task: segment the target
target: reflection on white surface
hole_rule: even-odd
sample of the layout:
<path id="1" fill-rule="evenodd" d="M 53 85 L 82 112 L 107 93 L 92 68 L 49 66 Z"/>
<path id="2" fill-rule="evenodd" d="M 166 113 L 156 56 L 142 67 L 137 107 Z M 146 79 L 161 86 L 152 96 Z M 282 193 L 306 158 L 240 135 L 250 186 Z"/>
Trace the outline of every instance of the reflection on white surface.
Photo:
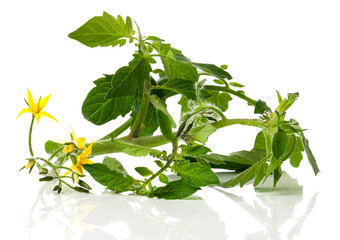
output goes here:
<path id="1" fill-rule="evenodd" d="M 100 194 L 84 194 L 69 192 L 59 195 L 52 193 L 50 183 L 42 186 L 29 216 L 24 217 L 27 221 L 28 228 L 27 233 L 30 239 L 36 239 L 40 236 L 46 236 L 50 239 L 79 239 L 83 240 L 94 239 L 98 240 L 115 239 L 172 239 L 176 240 L 205 239 L 262 239 L 296 239 L 303 228 L 304 223 L 313 209 L 317 198 L 317 193 L 308 198 L 303 196 L 303 187 L 298 185 L 297 181 L 285 174 L 276 191 L 271 191 L 270 185 L 264 185 L 253 190 L 248 186 L 242 189 L 206 189 L 197 194 L 198 196 L 189 199 L 172 201 L 153 199 L 132 195 L 119 195 L 108 192 Z"/>

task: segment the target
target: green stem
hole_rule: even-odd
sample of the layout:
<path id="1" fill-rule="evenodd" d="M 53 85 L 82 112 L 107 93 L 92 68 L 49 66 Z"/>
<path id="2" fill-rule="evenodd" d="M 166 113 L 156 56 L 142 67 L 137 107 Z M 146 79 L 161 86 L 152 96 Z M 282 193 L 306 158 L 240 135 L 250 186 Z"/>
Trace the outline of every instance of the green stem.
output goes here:
<path id="1" fill-rule="evenodd" d="M 51 161 L 58 153 L 64 149 L 64 146 L 62 147 L 57 150 L 49 157 L 47 161 Z"/>
<path id="2" fill-rule="evenodd" d="M 166 144 L 170 142 L 167 138 L 162 135 L 155 136 L 151 136 L 135 138 L 130 138 L 129 136 L 120 138 L 118 139 L 121 140 L 127 141 L 135 144 L 152 148 L 160 146 Z M 262 120 L 256 119 L 224 119 L 210 124 L 217 128 L 221 128 L 229 126 L 238 124 L 248 126 L 252 126 L 267 130 L 267 128 L 264 124 Z M 102 141 L 98 141 L 93 144 L 92 155 L 96 156 L 99 155 L 114 153 L 122 151 L 114 145 L 111 140 L 104 140 Z M 178 134 L 174 131 L 174 135 Z"/>
<path id="3" fill-rule="evenodd" d="M 33 114 L 32 115 L 32 119 L 29 131 L 28 141 L 30 154 L 33 158 L 34 156 L 34 155 L 32 147 L 32 135 L 33 125 L 35 118 Z"/>
<path id="4" fill-rule="evenodd" d="M 149 99 L 148 96 L 150 87 L 148 82 L 146 81 L 144 84 L 144 88 L 143 95 L 140 108 L 136 118 L 131 128 L 131 130 L 128 136 L 131 138 L 136 138 L 145 119 L 149 103 Z"/>
<path id="5" fill-rule="evenodd" d="M 213 90 L 226 92 L 234 95 L 248 102 L 249 105 L 255 106 L 257 101 L 250 98 L 245 95 L 244 94 L 237 91 L 231 89 L 227 87 L 218 86 L 210 85 L 205 85 L 205 89 L 208 90 Z"/>
<path id="6" fill-rule="evenodd" d="M 172 153 L 166 164 L 158 171 L 154 174 L 148 179 L 144 182 L 144 183 L 140 188 L 140 190 L 146 189 L 145 188 L 149 182 L 150 182 L 157 177 L 168 168 L 169 168 L 172 163 L 175 159 L 177 155 L 178 143 L 176 140 L 173 144 L 173 148 Z"/>
<path id="7" fill-rule="evenodd" d="M 130 127 L 132 119 L 131 117 L 130 119 L 129 119 L 124 123 L 113 131 L 102 138 L 97 141 L 101 141 L 103 140 L 115 138 L 117 137 Z"/>

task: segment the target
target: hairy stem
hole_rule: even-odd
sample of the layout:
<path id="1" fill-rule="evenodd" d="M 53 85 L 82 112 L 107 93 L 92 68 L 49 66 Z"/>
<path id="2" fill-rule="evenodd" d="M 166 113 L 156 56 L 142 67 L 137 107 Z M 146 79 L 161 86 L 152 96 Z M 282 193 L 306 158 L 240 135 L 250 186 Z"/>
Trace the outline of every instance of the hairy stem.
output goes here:
<path id="1" fill-rule="evenodd" d="M 35 118 L 33 114 L 32 115 L 32 119 L 29 131 L 28 141 L 30 154 L 33 158 L 34 155 L 32 147 L 32 135 L 33 125 Z"/>
<path id="2" fill-rule="evenodd" d="M 119 139 L 127 141 L 139 145 L 154 148 L 152 147 L 157 147 L 166 144 L 170 142 L 167 138 L 162 135 L 155 136 L 151 136 L 135 138 L 130 138 L 129 136 L 120 138 Z M 223 119 L 212 124 L 217 128 L 221 128 L 237 124 L 257 127 L 263 129 L 267 129 L 262 120 L 256 119 Z M 113 144 L 111 140 L 105 140 L 101 141 L 93 143 L 92 155 L 97 156 L 95 155 L 100 155 L 113 153 L 120 152 L 120 149 Z M 174 132 L 175 137 L 178 132 Z"/>
<path id="3" fill-rule="evenodd" d="M 168 168 L 169 168 L 172 163 L 175 159 L 177 155 L 178 143 L 177 139 L 176 141 L 173 142 L 173 148 L 172 153 L 169 159 L 168 159 L 166 164 L 158 171 L 154 174 L 148 179 L 146 180 L 140 188 L 140 190 L 144 190 L 145 188 L 148 184 L 150 182 L 157 177 Z"/>
<path id="4" fill-rule="evenodd" d="M 131 130 L 128 136 L 131 138 L 136 138 L 145 119 L 149 103 L 149 97 L 148 99 L 149 89 L 150 87 L 148 82 L 146 81 L 144 84 L 144 88 L 143 95 L 140 108 L 136 118 L 131 128 Z"/>
<path id="5" fill-rule="evenodd" d="M 129 119 L 120 126 L 113 131 L 102 138 L 97 141 L 99 141 L 109 139 L 115 138 L 117 137 L 130 127 L 130 126 L 132 119 L 131 117 L 130 119 Z"/>
<path id="6" fill-rule="evenodd" d="M 211 85 L 205 85 L 205 89 L 208 90 L 214 90 L 226 92 L 236 96 L 248 102 L 249 105 L 255 106 L 257 101 L 250 98 L 245 95 L 244 94 L 237 91 L 233 90 L 228 87 L 217 86 Z"/>

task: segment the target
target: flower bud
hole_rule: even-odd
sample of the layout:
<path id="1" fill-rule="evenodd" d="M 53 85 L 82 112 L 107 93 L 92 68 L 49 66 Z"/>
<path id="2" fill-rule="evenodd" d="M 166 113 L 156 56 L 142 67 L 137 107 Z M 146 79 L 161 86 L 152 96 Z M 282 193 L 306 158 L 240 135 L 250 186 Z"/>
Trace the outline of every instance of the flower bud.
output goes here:
<path id="1" fill-rule="evenodd" d="M 78 184 L 82 187 L 83 187 L 89 190 L 93 190 L 92 189 L 85 181 L 81 180 L 79 180 Z"/>
<path id="2" fill-rule="evenodd" d="M 39 172 L 39 174 L 47 174 L 48 173 L 48 169 L 44 168 L 42 168 Z"/>
<path id="3" fill-rule="evenodd" d="M 30 159 L 26 165 L 25 168 L 27 169 L 31 168 L 35 165 L 36 161 L 34 159 Z"/>
<path id="4" fill-rule="evenodd" d="M 72 181 L 75 183 L 79 183 L 79 177 L 78 173 L 74 172 L 72 174 Z"/>

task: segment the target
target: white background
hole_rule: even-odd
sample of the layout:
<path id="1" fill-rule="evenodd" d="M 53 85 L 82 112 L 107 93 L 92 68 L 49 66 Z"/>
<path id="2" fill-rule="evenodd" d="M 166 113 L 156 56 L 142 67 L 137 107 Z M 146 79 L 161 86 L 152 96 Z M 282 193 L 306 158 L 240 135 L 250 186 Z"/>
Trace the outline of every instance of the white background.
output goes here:
<path id="1" fill-rule="evenodd" d="M 338 177 L 339 161 L 339 106 L 338 91 L 340 55 L 339 8 L 337 1 L 322 0 L 318 1 L 266 1 L 262 0 L 236 1 L 78 1 L 25 1 L 19 0 L 0 3 L 1 32 L 0 45 L 0 78 L 3 85 L 0 89 L 1 115 L 1 197 L 0 238 L 5 239 L 138 239 L 316 239 L 336 239 L 339 234 L 337 218 L 340 214 Z M 103 10 L 113 15 L 129 16 L 138 23 L 144 35 L 155 35 L 169 42 L 194 61 L 229 65 L 228 70 L 236 81 L 246 85 L 245 91 L 251 98 L 264 100 L 274 109 L 277 103 L 275 89 L 283 95 L 289 92 L 300 92 L 300 98 L 289 111 L 287 117 L 296 118 L 307 131 L 306 135 L 322 172 L 315 178 L 306 158 L 298 169 L 294 169 L 287 163 L 283 166 L 287 173 L 276 191 L 272 192 L 263 186 L 256 190 L 251 186 L 220 191 L 213 189 L 204 189 L 196 194 L 197 199 L 176 201 L 167 201 L 131 196 L 119 196 L 104 192 L 100 185 L 95 193 L 88 195 L 68 192 L 58 197 L 49 190 L 53 187 L 39 183 L 37 173 L 17 172 L 25 163 L 25 157 L 29 156 L 27 140 L 30 117 L 28 113 L 16 120 L 18 113 L 25 107 L 26 87 L 37 97 L 53 94 L 45 110 L 57 118 L 58 124 L 44 117 L 38 126 L 34 125 L 33 142 L 36 154 L 44 156 L 43 143 L 47 140 L 69 139 L 69 124 L 74 128 L 77 136 L 84 136 L 88 141 L 98 139 L 119 125 L 123 119 L 100 126 L 94 126 L 83 118 L 80 110 L 83 99 L 93 86 L 92 81 L 128 63 L 134 50 L 131 45 L 120 48 L 88 48 L 66 36 L 94 16 L 102 15 Z M 251 148 L 256 130 L 248 127 L 235 127 L 222 130 L 211 137 L 207 145 L 215 152 L 226 154 L 233 151 Z M 231 105 L 226 117 L 253 117 L 251 108 L 241 101 L 236 100 Z M 150 159 L 137 160 L 116 154 L 130 172 L 142 162 L 148 164 Z M 172 113 L 179 115 L 175 105 L 170 105 Z"/>

